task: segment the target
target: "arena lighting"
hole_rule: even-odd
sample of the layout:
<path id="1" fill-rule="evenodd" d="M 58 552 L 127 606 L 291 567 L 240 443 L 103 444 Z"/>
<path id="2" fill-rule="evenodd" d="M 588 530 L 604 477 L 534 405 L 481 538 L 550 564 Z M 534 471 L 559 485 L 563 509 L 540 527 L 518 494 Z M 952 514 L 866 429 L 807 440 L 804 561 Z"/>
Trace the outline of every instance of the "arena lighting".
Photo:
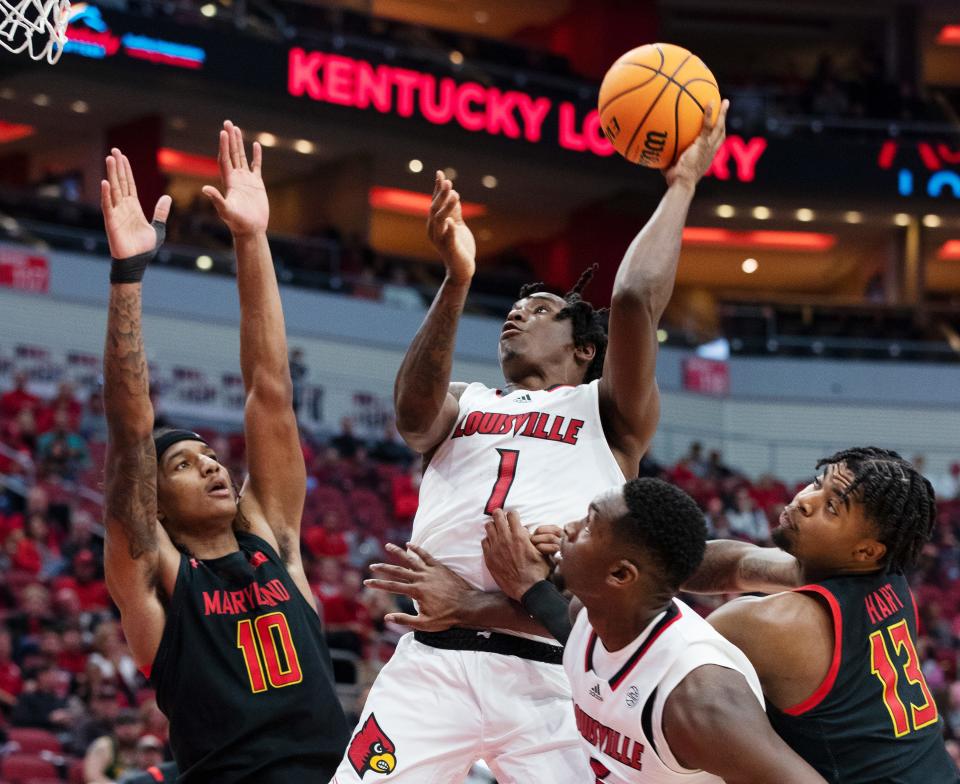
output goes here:
<path id="1" fill-rule="evenodd" d="M 209 18 L 216 17 L 218 9 L 214 3 L 207 3 L 200 8 L 200 11 L 203 16 Z"/>
<path id="2" fill-rule="evenodd" d="M 257 135 L 256 140 L 264 147 L 274 147 L 277 143 L 278 139 L 274 134 L 267 132 L 262 132 Z"/>
<path id="3" fill-rule="evenodd" d="M 428 215 L 432 198 L 430 194 L 404 190 L 396 188 L 380 186 L 374 186 L 369 190 L 368 201 L 370 207 L 403 214 L 423 217 Z M 488 209 L 482 204 L 468 202 L 461 202 L 462 215 L 466 219 L 485 215 Z"/>
<path id="4" fill-rule="evenodd" d="M 0 89 L 0 98 L 9 100 L 15 98 L 16 94 L 12 88 L 4 87 Z"/>
<path id="5" fill-rule="evenodd" d="M 198 269 L 205 271 L 212 269 L 213 265 L 213 259 L 208 255 L 202 255 L 197 258 L 195 264 Z"/>
<path id="6" fill-rule="evenodd" d="M 663 343 L 667 341 L 669 336 L 667 330 L 661 328 L 657 330 L 657 339 L 659 343 Z"/>
<path id="7" fill-rule="evenodd" d="M 443 171 L 444 176 L 451 180 L 456 180 L 458 173 L 456 169 L 452 167 L 445 167 Z"/>
<path id="8" fill-rule="evenodd" d="M 35 95 L 32 99 L 33 103 L 38 106 L 45 107 L 50 104 L 50 97 L 43 93 Z"/>
<path id="9" fill-rule="evenodd" d="M 82 100 L 78 100 L 73 102 L 70 106 L 71 110 L 77 113 L 87 113 L 89 110 L 89 104 Z"/>
<path id="10" fill-rule="evenodd" d="M 219 177 L 219 166 L 216 159 L 204 156 L 196 155 L 169 148 L 160 148 L 157 153 L 158 168 L 165 174 L 178 174 L 208 179 Z"/>
<path id="11" fill-rule="evenodd" d="M 492 175 L 486 175 L 481 178 L 481 183 L 485 188 L 492 189 L 496 188 L 498 185 L 498 181 L 496 177 Z"/>
<path id="12" fill-rule="evenodd" d="M 893 222 L 898 226 L 904 227 L 909 225 L 910 221 L 910 216 L 905 213 L 897 213 L 894 217 Z"/>
<path id="13" fill-rule="evenodd" d="M 862 212 L 854 211 L 847 211 L 844 215 L 844 219 L 847 223 L 854 224 L 858 224 L 862 222 L 863 218 Z"/>
<path id="14" fill-rule="evenodd" d="M 798 221 L 805 222 L 810 222 L 814 220 L 815 214 L 813 210 L 806 208 L 801 208 L 796 211 L 796 217 Z"/>
<path id="15" fill-rule="evenodd" d="M 716 207 L 716 212 L 717 216 L 723 218 L 732 218 L 736 214 L 736 210 L 732 205 L 726 204 L 722 204 Z"/>
<path id="16" fill-rule="evenodd" d="M 831 234 L 808 232 L 765 230 L 747 231 L 735 231 L 721 228 L 701 227 L 686 227 L 683 231 L 683 242 L 689 245 L 738 247 L 736 248 L 765 248 L 774 250 L 797 251 L 825 251 L 834 247 L 837 241 L 836 235 Z"/>
<path id="17" fill-rule="evenodd" d="M 960 239 L 951 239 L 944 243 L 939 250 L 937 255 L 940 260 L 960 260 Z"/>
<path id="18" fill-rule="evenodd" d="M 941 45 L 960 46 L 960 24 L 949 24 L 941 28 L 936 40 L 937 44 Z"/>
<path id="19" fill-rule="evenodd" d="M 410 172 L 414 173 L 418 173 L 422 172 L 424 167 L 422 162 L 418 159 L 413 159 L 408 162 L 408 168 Z"/>
<path id="20" fill-rule="evenodd" d="M 293 144 L 293 149 L 302 154 L 312 154 L 315 150 L 315 145 L 308 140 L 302 139 L 298 139 Z"/>
<path id="21" fill-rule="evenodd" d="M 0 144 L 4 144 L 32 136 L 36 131 L 35 127 L 29 125 L 12 123 L 0 120 Z"/>
<path id="22" fill-rule="evenodd" d="M 752 216 L 756 219 L 761 220 L 765 220 L 769 218 L 771 213 L 770 209 L 764 206 L 755 206 L 752 211 Z"/>
<path id="23" fill-rule="evenodd" d="M 942 222 L 940 217 L 935 214 L 928 214 L 923 217 L 922 222 L 925 227 L 930 228 L 936 228 L 940 226 Z"/>
<path id="24" fill-rule="evenodd" d="M 742 262 L 741 267 L 742 271 L 747 274 L 752 274 L 756 272 L 759 267 L 759 264 L 757 260 L 753 258 L 747 258 Z"/>

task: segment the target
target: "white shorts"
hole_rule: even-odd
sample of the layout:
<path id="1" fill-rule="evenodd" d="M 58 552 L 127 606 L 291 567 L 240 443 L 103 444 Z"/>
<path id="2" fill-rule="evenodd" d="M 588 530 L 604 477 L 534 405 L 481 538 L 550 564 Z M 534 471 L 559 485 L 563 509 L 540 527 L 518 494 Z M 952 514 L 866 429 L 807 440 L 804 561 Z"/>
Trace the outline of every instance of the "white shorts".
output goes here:
<path id="1" fill-rule="evenodd" d="M 438 649 L 417 642 L 411 633 L 402 637 L 394 654 L 374 682 L 347 752 L 330 784 L 370 784 L 381 780 L 394 784 L 461 784 L 474 763 L 481 759 L 489 765 L 500 784 L 531 784 L 538 781 L 553 784 L 582 784 L 592 779 L 576 728 L 569 683 L 561 665 L 548 664 L 496 653 Z"/>

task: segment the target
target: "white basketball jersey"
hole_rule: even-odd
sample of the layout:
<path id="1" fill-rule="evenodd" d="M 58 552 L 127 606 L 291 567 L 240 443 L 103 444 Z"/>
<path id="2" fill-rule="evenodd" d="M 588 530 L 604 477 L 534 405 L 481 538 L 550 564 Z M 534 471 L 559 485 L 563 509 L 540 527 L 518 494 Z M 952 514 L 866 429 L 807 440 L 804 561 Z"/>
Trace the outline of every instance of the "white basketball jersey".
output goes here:
<path id="1" fill-rule="evenodd" d="M 457 424 L 435 452 L 422 478 L 419 507 L 413 525 L 412 540 L 476 587 L 488 592 L 498 588 L 485 567 L 481 546 L 485 524 L 496 507 L 516 511 L 529 530 L 544 524 L 562 525 L 585 516 L 589 504 L 598 493 L 621 484 L 626 480 L 605 438 L 599 414 L 597 380 L 587 384 L 535 391 L 519 390 L 506 394 L 478 383 L 471 384 L 461 393 Z"/>
<path id="2" fill-rule="evenodd" d="M 663 707 L 672 690 L 693 670 L 704 665 L 713 664 L 736 670 L 743 675 L 760 704 L 764 704 L 760 682 L 753 667 L 745 655 L 681 600 L 675 599 L 668 609 L 652 621 L 636 640 L 613 654 L 606 652 L 589 622 L 587 610 L 580 611 L 565 648 L 564 667 L 571 684 L 577 727 L 596 780 L 609 784 L 723 784 L 721 777 L 702 771 L 684 769 L 675 759 L 662 732 Z"/>

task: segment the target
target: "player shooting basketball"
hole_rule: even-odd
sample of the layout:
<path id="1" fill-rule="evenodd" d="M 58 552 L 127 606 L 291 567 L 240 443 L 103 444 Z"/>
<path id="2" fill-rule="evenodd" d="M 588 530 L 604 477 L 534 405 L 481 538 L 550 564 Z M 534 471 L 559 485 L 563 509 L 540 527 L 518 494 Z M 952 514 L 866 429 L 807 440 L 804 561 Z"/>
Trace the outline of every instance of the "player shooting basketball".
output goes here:
<path id="1" fill-rule="evenodd" d="M 158 704 L 170 720 L 170 739 L 183 782 L 325 782 L 342 753 L 347 735 L 313 598 L 300 561 L 299 528 L 305 493 L 305 470 L 293 408 L 283 315 L 266 232 L 270 208 L 261 175 L 261 148 L 254 144 L 252 165 L 248 165 L 240 130 L 227 121 L 220 135 L 219 162 L 225 194 L 209 186 L 203 189 L 234 236 L 241 313 L 240 362 L 246 391 L 245 430 L 249 476 L 238 496 L 228 472 L 202 437 L 186 429 L 154 433 L 147 364 L 141 332 L 141 278 L 163 240 L 171 198 L 160 197 L 151 226 L 143 215 L 128 159 L 116 148 L 106 160 L 107 179 L 102 182 L 102 208 L 113 262 L 104 363 L 104 400 L 109 431 L 106 467 L 106 579 L 135 659 L 157 691 Z"/>
<path id="2" fill-rule="evenodd" d="M 687 212 L 697 186 L 723 140 L 727 102 L 723 102 L 715 122 L 709 106 L 699 138 L 665 174 L 668 188 L 653 216 L 629 247 L 616 275 L 609 318 L 580 297 L 589 273 L 563 298 L 547 292 L 540 285 L 526 286 L 507 316 L 499 340 L 499 356 L 506 384 L 503 392 L 478 384 L 450 383 L 457 327 L 475 269 L 475 241 L 461 214 L 460 198 L 449 180 L 438 171 L 427 230 L 446 267 L 446 277 L 398 372 L 395 389 L 396 424 L 407 443 L 427 458 L 412 539 L 475 587 L 490 591 L 497 586 L 484 566 L 480 543 L 484 524 L 496 508 L 515 508 L 529 527 L 566 519 L 570 509 L 584 508 L 597 493 L 635 475 L 659 420 L 659 394 L 655 377 L 658 323 L 672 293 Z M 516 619 L 526 636 L 492 630 L 479 633 L 458 628 L 439 632 L 421 630 L 404 638 L 372 689 L 350 748 L 368 744 L 371 724 L 395 752 L 391 782 L 459 781 L 475 760 L 484 758 L 502 783 L 541 781 L 578 784 L 589 777 L 569 707 L 570 687 L 560 667 L 562 651 L 517 605 Z M 337 772 L 336 783 L 360 782 L 369 770 L 347 755 Z"/>

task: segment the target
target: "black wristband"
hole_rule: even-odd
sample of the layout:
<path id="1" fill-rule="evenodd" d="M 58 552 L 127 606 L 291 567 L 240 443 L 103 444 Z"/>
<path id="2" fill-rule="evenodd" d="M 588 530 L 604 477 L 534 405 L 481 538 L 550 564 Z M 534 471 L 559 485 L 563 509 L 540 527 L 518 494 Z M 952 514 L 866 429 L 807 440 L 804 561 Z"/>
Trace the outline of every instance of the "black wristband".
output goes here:
<path id="1" fill-rule="evenodd" d="M 153 249 L 144 253 L 124 259 L 111 259 L 111 265 L 110 284 L 129 283 L 137 283 L 142 281 L 148 263 L 155 258 L 165 239 L 166 223 L 155 220 L 151 223 L 156 235 L 156 243 Z"/>
<path id="2" fill-rule="evenodd" d="M 521 598 L 520 602 L 526 612 L 548 630 L 560 643 L 565 644 L 572 629 L 572 624 L 569 618 L 569 600 L 565 598 L 553 583 L 548 580 L 541 580 L 528 589 Z"/>

